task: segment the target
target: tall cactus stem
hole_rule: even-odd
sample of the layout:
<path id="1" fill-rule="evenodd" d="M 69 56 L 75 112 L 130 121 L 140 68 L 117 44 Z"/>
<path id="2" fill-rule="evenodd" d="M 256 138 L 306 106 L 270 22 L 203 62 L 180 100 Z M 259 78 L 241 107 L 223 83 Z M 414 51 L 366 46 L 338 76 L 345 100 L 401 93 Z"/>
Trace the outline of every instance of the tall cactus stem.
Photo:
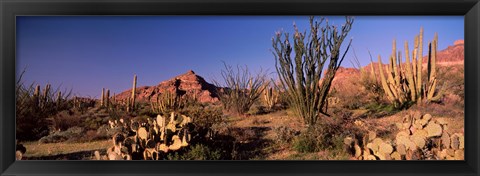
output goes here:
<path id="1" fill-rule="evenodd" d="M 131 105 L 131 109 L 133 110 L 135 109 L 135 105 L 136 91 L 137 79 L 137 75 L 134 75 L 133 83 L 132 87 L 131 102 L 132 100 Z"/>
<path id="2" fill-rule="evenodd" d="M 105 88 L 102 88 L 101 99 L 101 104 L 100 102 L 101 107 L 103 107 L 105 102 Z"/>

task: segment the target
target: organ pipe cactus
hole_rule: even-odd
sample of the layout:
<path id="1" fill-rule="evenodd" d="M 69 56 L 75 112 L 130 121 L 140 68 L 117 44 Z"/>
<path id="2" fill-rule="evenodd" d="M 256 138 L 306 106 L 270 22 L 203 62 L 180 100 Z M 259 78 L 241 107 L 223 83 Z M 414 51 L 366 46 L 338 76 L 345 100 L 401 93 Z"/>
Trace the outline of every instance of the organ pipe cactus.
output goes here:
<path id="1" fill-rule="evenodd" d="M 128 113 L 131 109 L 133 111 L 135 107 L 136 91 L 137 80 L 137 76 L 135 74 L 134 76 L 132 88 L 131 99 L 129 101 L 127 109 Z"/>
<path id="2" fill-rule="evenodd" d="M 40 85 L 37 85 L 35 89 L 34 96 L 38 97 L 40 94 Z"/>
<path id="3" fill-rule="evenodd" d="M 104 101 L 105 97 L 105 88 L 102 88 L 101 99 L 101 105 L 103 108 L 104 105 L 104 103 L 105 99 Z"/>
<path id="4" fill-rule="evenodd" d="M 272 109 L 277 102 L 278 100 L 278 95 L 276 91 L 275 91 L 273 87 L 269 87 L 269 88 L 264 89 L 264 100 L 266 104 L 268 109 Z"/>
<path id="5" fill-rule="evenodd" d="M 107 89 L 105 97 L 105 102 L 106 100 L 105 105 L 107 108 L 108 108 L 110 104 L 109 100 L 110 98 L 110 93 L 109 89 Z"/>
<path id="6" fill-rule="evenodd" d="M 157 96 L 156 101 L 151 102 L 151 106 L 154 111 L 154 112 L 161 113 L 165 114 L 170 111 L 175 111 L 180 108 L 183 104 L 184 103 L 181 98 L 182 97 L 179 97 L 175 91 L 174 93 L 167 91 L 166 91 L 159 96 Z"/>
<path id="7" fill-rule="evenodd" d="M 386 94 L 388 99 L 397 107 L 401 107 L 405 105 L 405 103 L 412 102 L 425 102 L 438 101 L 443 94 L 443 89 L 439 91 L 437 89 L 436 68 L 436 55 L 438 44 L 438 36 L 436 32 L 433 41 L 429 43 L 429 48 L 427 64 L 427 78 L 422 78 L 422 67 L 423 60 L 422 56 L 423 36 L 423 28 L 420 29 L 420 34 L 415 37 L 413 53 L 411 54 L 412 58 L 410 62 L 410 55 L 407 41 L 404 45 L 406 62 L 402 64 L 401 53 L 396 51 L 396 41 L 393 39 L 392 54 L 390 57 L 389 63 L 386 67 L 382 64 L 380 55 L 378 58 L 379 63 L 378 66 L 382 87 Z M 427 83 L 421 83 L 425 79 Z"/>

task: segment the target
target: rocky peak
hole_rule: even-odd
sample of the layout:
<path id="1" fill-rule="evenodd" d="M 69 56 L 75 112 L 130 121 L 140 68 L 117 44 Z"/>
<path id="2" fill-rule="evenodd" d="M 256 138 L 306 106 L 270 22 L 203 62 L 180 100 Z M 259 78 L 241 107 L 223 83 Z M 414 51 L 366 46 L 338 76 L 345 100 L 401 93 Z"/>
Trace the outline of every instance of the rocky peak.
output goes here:
<path id="1" fill-rule="evenodd" d="M 185 95 L 195 97 L 202 103 L 209 102 L 214 102 L 218 101 L 218 97 L 216 93 L 217 88 L 212 84 L 208 83 L 204 78 L 200 76 L 195 74 L 194 70 L 188 70 L 186 73 L 176 76 L 168 80 L 161 82 L 155 86 L 151 86 L 137 87 L 136 96 L 137 94 L 138 101 L 155 101 L 157 97 L 166 91 L 172 92 L 176 91 L 182 95 Z M 117 100 L 124 100 L 128 98 L 131 93 L 131 89 L 126 91 L 125 91 L 116 96 Z"/>
<path id="2" fill-rule="evenodd" d="M 464 45 L 464 40 L 456 40 L 454 43 L 454 45 Z"/>

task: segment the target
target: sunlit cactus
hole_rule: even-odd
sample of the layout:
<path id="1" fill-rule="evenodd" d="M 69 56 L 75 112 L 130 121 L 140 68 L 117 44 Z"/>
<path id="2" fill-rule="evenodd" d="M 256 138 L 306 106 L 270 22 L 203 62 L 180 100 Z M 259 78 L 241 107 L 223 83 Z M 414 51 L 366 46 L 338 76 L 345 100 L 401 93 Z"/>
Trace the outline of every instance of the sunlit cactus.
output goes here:
<path id="1" fill-rule="evenodd" d="M 129 160 L 133 159 L 138 160 L 157 160 L 164 159 L 167 153 L 179 151 L 181 149 L 189 146 L 191 135 L 188 129 L 189 124 L 193 121 L 191 117 L 171 112 L 169 119 L 161 115 L 157 115 L 156 119 L 148 119 L 149 123 L 140 123 L 131 119 L 130 128 L 135 134 L 134 136 L 126 137 L 120 133 L 116 133 L 112 138 L 113 146 L 107 149 L 107 154 L 106 158 L 110 160 Z"/>
<path id="2" fill-rule="evenodd" d="M 134 75 L 133 83 L 132 88 L 131 98 L 130 100 L 131 102 L 129 104 L 129 108 L 127 108 L 127 112 L 134 111 L 135 107 L 136 93 L 137 77 L 137 75 Z"/>
<path id="3" fill-rule="evenodd" d="M 264 89 L 264 102 L 265 102 L 268 109 L 272 109 L 274 107 L 278 100 L 278 93 L 276 89 L 273 88 L 275 87 L 269 87 Z"/>
<path id="4" fill-rule="evenodd" d="M 429 48 L 427 66 L 427 78 L 422 78 L 422 68 L 423 58 L 422 54 L 423 32 L 423 28 L 420 29 L 420 34 L 415 37 L 414 49 L 412 55 L 412 61 L 410 61 L 410 55 L 407 41 L 404 45 L 406 61 L 402 64 L 400 51 L 397 56 L 396 51 L 396 40 L 393 41 L 392 54 L 390 57 L 389 65 L 385 66 L 386 76 L 385 76 L 380 55 L 378 58 L 379 63 L 378 67 L 381 80 L 382 87 L 386 94 L 388 99 L 397 107 L 402 107 L 409 102 L 425 102 L 438 101 L 443 94 L 443 89 L 437 91 L 436 66 L 436 58 L 438 43 L 438 36 L 436 32 L 433 41 L 429 43 Z M 422 83 L 422 79 L 426 80 L 426 83 Z"/>

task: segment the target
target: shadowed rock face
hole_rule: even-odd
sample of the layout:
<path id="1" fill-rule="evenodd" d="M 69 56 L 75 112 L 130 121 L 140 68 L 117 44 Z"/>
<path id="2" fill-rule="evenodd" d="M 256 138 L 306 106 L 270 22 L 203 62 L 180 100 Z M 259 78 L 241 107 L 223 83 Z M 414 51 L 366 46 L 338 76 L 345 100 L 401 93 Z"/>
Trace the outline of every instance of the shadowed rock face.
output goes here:
<path id="1" fill-rule="evenodd" d="M 137 101 L 155 101 L 157 97 L 166 91 L 174 92 L 176 89 L 179 94 L 183 95 L 185 94 L 189 96 L 196 96 L 199 102 L 206 103 L 218 102 L 217 87 L 205 81 L 205 79 L 200 76 L 196 75 L 192 70 L 190 70 L 183 74 L 162 82 L 155 86 L 149 86 L 137 87 L 136 95 L 137 97 Z M 115 96 L 116 100 L 124 101 L 131 96 L 131 88 Z"/>

